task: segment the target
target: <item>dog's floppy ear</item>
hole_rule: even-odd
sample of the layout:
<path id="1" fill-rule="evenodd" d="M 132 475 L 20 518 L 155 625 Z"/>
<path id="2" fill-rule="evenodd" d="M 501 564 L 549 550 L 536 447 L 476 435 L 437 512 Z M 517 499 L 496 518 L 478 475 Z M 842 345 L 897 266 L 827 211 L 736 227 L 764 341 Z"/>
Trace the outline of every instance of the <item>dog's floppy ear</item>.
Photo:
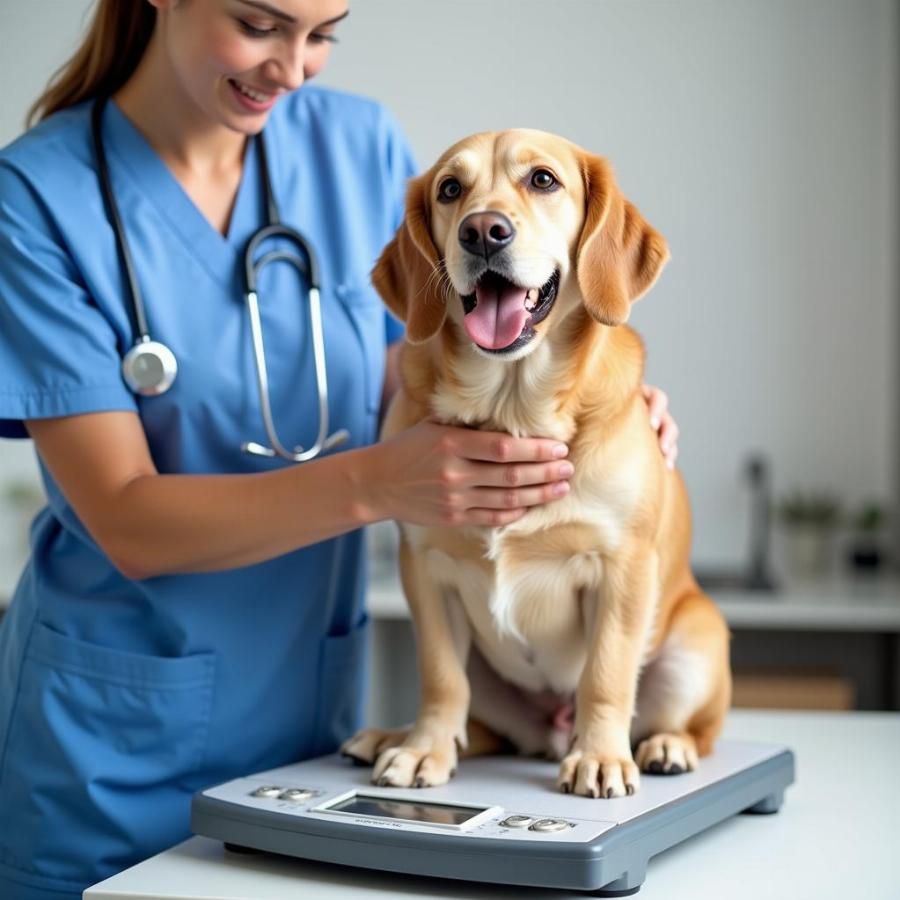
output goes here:
<path id="1" fill-rule="evenodd" d="M 585 306 L 592 317 L 604 324 L 614 326 L 627 322 L 631 304 L 650 289 L 660 274 L 670 255 L 666 241 L 623 196 L 615 183 L 610 166 L 603 158 L 584 153 L 582 164 L 586 201 L 585 219 L 576 254 L 577 278 Z"/>
<path id="2" fill-rule="evenodd" d="M 435 335 L 442 326 L 446 316 L 446 300 L 441 294 L 442 274 L 439 270 L 440 260 L 429 231 L 426 189 L 431 175 L 427 173 L 410 181 L 407 193 L 405 217 L 392 241 L 386 246 L 372 272 L 373 284 L 386 305 L 397 317 L 405 322 L 407 339 L 414 344 L 423 343 Z"/>

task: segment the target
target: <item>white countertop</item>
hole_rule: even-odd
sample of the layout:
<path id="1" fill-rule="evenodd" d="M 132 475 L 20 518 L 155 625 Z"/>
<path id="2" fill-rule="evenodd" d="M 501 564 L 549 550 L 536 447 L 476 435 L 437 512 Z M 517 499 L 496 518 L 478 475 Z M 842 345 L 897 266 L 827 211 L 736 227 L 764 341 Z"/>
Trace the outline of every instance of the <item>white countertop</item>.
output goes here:
<path id="1" fill-rule="evenodd" d="M 747 711 L 730 712 L 724 733 L 729 737 L 785 743 L 796 752 L 797 782 L 787 790 L 781 812 L 771 816 L 736 816 L 651 859 L 646 880 L 638 896 L 644 900 L 699 900 L 726 897 L 730 900 L 854 900 L 861 897 L 882 900 L 900 896 L 900 770 L 897 765 L 900 748 L 900 714 Z M 179 898 L 186 900 L 319 900 L 323 898 L 369 900 L 392 898 L 473 898 L 477 900 L 558 900 L 586 896 L 569 892 L 502 887 L 391 874 L 276 857 L 227 854 L 220 843 L 204 838 L 193 838 L 86 891 L 84 900 L 117 900 Z"/>
<path id="2" fill-rule="evenodd" d="M 893 576 L 861 577 L 833 577 L 811 582 L 788 582 L 772 593 L 731 590 L 709 591 L 723 613 L 729 625 L 734 628 L 784 630 L 888 632 L 900 632 L 900 578 Z M 375 564 L 368 594 L 368 606 L 373 617 L 381 619 L 409 619 L 409 613 L 396 570 L 391 565 Z"/>

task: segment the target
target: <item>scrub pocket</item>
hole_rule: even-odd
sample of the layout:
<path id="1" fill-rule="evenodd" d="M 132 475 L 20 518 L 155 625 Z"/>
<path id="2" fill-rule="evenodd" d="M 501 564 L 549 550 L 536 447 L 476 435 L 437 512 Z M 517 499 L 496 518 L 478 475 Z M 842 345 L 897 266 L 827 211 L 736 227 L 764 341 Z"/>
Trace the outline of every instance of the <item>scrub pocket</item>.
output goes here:
<path id="1" fill-rule="evenodd" d="M 116 650 L 77 640 L 36 622 L 27 647 L 0 772 L 0 865 L 60 886 L 93 883 L 188 836 L 190 776 L 199 766 L 206 748 L 215 672 L 215 654 L 205 653 L 183 657 L 159 657 Z"/>
<path id="2" fill-rule="evenodd" d="M 380 407 L 384 373 L 386 346 L 385 317 L 387 312 L 386 308 L 373 288 L 366 284 L 343 284 L 335 286 L 335 294 L 345 308 L 361 345 L 366 372 L 365 389 L 366 405 L 368 413 L 377 413 Z"/>
<path id="3" fill-rule="evenodd" d="M 314 745 L 310 755 L 316 756 L 333 752 L 361 726 L 368 669 L 370 620 L 367 612 L 357 625 L 348 634 L 324 637 L 321 647 L 319 674 L 319 688 Z"/>

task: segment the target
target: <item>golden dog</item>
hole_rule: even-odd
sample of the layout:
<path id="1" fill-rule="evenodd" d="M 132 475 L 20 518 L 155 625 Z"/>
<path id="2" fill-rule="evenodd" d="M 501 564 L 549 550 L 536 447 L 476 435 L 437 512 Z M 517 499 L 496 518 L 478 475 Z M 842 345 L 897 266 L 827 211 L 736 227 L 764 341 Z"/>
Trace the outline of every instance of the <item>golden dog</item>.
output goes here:
<path id="1" fill-rule="evenodd" d="M 401 361 L 402 386 L 387 415 L 383 432 L 387 437 L 424 419 L 564 441 L 575 468 L 567 497 L 535 508 L 504 528 L 423 527 L 401 523 L 401 574 L 415 626 L 421 687 L 420 713 L 411 729 L 362 731 L 344 744 L 343 753 L 374 766 L 373 781 L 394 786 L 442 785 L 454 774 L 458 745 L 466 756 L 512 747 L 561 759 L 558 786 L 584 796 L 617 797 L 637 791 L 640 771 L 671 774 L 693 769 L 712 748 L 730 702 L 729 635 L 721 613 L 699 588 L 689 569 L 690 512 L 682 477 L 664 465 L 641 393 L 644 358 L 642 341 L 626 323 L 632 303 L 651 288 L 669 257 L 666 242 L 620 193 L 607 162 L 562 139 L 536 130 L 476 134 L 451 147 L 428 172 L 410 182 L 405 221 L 375 267 L 372 280 L 386 304 L 408 327 Z"/>

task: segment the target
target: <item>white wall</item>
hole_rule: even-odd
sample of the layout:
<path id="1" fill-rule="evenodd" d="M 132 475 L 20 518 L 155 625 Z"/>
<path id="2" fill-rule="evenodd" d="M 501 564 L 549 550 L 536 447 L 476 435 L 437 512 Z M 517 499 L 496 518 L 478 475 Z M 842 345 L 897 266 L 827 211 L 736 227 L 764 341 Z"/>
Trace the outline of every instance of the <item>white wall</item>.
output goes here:
<path id="1" fill-rule="evenodd" d="M 4 146 L 22 131 L 27 109 L 40 93 L 50 76 L 75 49 L 90 6 L 86 0 L 0 0 L 0 77 L 5 84 L 3 101 L 0 105 L 0 146 Z M 0 602 L 11 592 L 23 563 L 24 543 L 22 517 L 4 501 L 4 491 L 13 482 L 39 483 L 31 441 L 0 439 Z"/>
<path id="2" fill-rule="evenodd" d="M 831 486 L 852 502 L 866 495 L 889 496 L 896 470 L 897 397 L 894 356 L 897 341 L 897 276 L 890 250 L 897 242 L 898 76 L 898 11 L 892 0 L 567 0 L 552 3 L 533 0 L 357 0 L 322 82 L 376 96 L 390 107 L 404 126 L 423 166 L 454 140 L 471 131 L 523 125 L 558 132 L 612 159 L 624 191 L 669 239 L 674 259 L 656 287 L 636 308 L 632 320 L 648 341 L 650 379 L 667 389 L 682 429 L 680 464 L 689 482 L 696 518 L 695 560 L 726 563 L 742 558 L 746 539 L 746 494 L 739 481 L 740 464 L 750 449 L 763 449 L 773 461 L 776 488 Z M 0 73 L 7 93 L 0 114 L 0 143 L 17 134 L 25 107 L 75 40 L 85 0 L 0 0 Z M 22 454 L 0 442 L 0 478 L 21 464 Z"/>
<path id="3" fill-rule="evenodd" d="M 695 559 L 727 562 L 742 555 L 746 537 L 745 495 L 738 472 L 748 449 L 762 448 L 773 460 L 776 488 L 831 486 L 851 501 L 866 494 L 889 495 L 896 455 L 891 445 L 897 408 L 892 352 L 896 346 L 896 282 L 890 250 L 896 244 L 897 78 L 898 26 L 896 5 L 888 0 L 682 0 L 678 2 L 567 0 L 551 4 L 534 0 L 458 0 L 451 5 L 396 0 L 354 4 L 327 81 L 380 97 L 398 114 L 425 166 L 448 144 L 468 132 L 522 125 L 556 131 L 611 159 L 627 194 L 670 241 L 673 259 L 654 290 L 636 306 L 632 321 L 647 339 L 649 377 L 668 391 L 682 429 L 680 464 L 687 477 L 696 513 Z"/>

